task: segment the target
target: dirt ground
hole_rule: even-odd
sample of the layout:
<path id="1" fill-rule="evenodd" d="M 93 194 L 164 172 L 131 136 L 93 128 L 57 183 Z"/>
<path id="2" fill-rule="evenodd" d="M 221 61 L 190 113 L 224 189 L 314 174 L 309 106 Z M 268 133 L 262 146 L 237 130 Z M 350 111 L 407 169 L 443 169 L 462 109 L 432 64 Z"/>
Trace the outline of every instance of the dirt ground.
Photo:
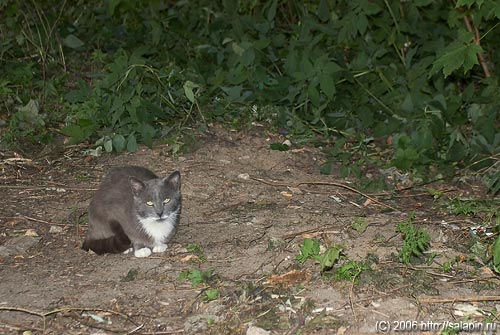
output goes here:
<path id="1" fill-rule="evenodd" d="M 409 189 L 394 196 L 374 196 L 382 205 L 369 200 L 359 194 L 333 185 L 301 184 L 313 182 L 352 184 L 336 175 L 321 175 L 318 169 L 325 158 L 319 149 L 307 148 L 283 152 L 270 150 L 269 143 L 279 141 L 260 129 L 239 133 L 212 128 L 198 137 L 195 147 L 181 156 L 171 157 L 166 147 L 142 148 L 137 152 L 91 158 L 83 155 L 79 149 L 66 150 L 62 155 L 33 160 L 5 153 L 0 168 L 0 334 L 11 334 L 346 334 L 409 330 L 413 332 L 439 333 L 445 323 L 473 332 L 500 333 L 499 279 L 486 267 L 472 261 L 454 262 L 451 269 L 442 271 L 446 262 L 469 257 L 471 222 L 452 216 L 439 209 L 431 196 L 420 189 Z M 99 181 L 110 167 L 128 164 L 146 166 L 162 176 L 179 169 L 182 175 L 183 210 L 179 229 L 166 253 L 143 259 L 121 254 L 99 256 L 80 250 L 87 223 L 86 209 Z M 305 237 L 313 237 L 326 246 L 342 244 L 344 252 L 340 264 L 350 260 L 367 262 L 371 266 L 353 281 L 338 280 L 320 272 L 319 265 L 310 259 L 301 265 L 295 258 Z M 431 234 L 431 248 L 425 255 L 435 255 L 434 262 L 405 266 L 396 257 L 403 241 L 395 226 L 406 220 L 411 211 L 416 211 L 416 220 Z M 213 276 L 200 286 L 193 287 L 189 281 L 179 281 L 181 272 L 194 269 L 212 270 Z M 475 189 L 439 184 L 432 187 L 449 191 L 448 196 L 470 194 Z M 364 218 L 369 225 L 366 230 L 358 232 L 352 228 L 355 218 Z M 218 289 L 217 299 L 207 302 L 206 292 Z"/>

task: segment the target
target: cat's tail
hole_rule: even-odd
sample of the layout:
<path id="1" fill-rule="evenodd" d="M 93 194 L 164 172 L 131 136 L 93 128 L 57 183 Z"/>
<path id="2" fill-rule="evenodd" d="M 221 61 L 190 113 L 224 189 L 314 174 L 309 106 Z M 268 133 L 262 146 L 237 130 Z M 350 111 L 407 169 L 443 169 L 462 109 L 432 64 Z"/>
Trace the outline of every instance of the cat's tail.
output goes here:
<path id="1" fill-rule="evenodd" d="M 108 238 L 91 240 L 92 239 L 86 239 L 83 244 L 82 247 L 83 250 L 87 251 L 91 250 L 100 255 L 106 253 L 120 253 L 126 251 L 131 245 L 131 241 L 124 231 L 119 222 L 115 221 L 111 221 L 110 226 L 114 234 L 114 235 Z"/>

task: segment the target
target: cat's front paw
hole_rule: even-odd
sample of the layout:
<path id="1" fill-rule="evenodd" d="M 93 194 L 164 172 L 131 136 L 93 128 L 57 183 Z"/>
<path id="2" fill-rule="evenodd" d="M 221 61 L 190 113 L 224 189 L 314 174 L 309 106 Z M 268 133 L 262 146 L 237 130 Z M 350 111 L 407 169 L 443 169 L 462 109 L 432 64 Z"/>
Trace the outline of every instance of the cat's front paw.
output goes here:
<path id="1" fill-rule="evenodd" d="M 128 250 L 123 251 L 123 254 L 128 254 L 134 250 L 132 247 L 130 248 L 126 249 Z"/>
<path id="2" fill-rule="evenodd" d="M 162 253 L 166 251 L 168 247 L 166 244 L 162 244 L 160 245 L 155 245 L 152 250 L 154 254 L 155 253 Z"/>
<path id="3" fill-rule="evenodd" d="M 151 249 L 144 247 L 145 248 L 138 249 L 134 251 L 134 256 L 140 258 L 142 258 L 150 256 L 152 252 L 151 253 Z"/>

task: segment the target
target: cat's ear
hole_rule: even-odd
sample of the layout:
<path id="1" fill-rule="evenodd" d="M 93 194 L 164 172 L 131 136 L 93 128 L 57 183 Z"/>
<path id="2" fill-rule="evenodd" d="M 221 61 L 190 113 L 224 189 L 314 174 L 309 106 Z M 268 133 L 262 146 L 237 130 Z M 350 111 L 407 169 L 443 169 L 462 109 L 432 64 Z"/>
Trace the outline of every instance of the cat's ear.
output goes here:
<path id="1" fill-rule="evenodd" d="M 134 177 L 129 177 L 129 182 L 132 190 L 135 195 L 138 195 L 145 187 L 145 185 L 138 179 Z"/>
<path id="2" fill-rule="evenodd" d="M 164 177 L 164 182 L 167 186 L 168 185 L 174 189 L 180 189 L 181 183 L 181 176 L 179 171 L 175 171 L 169 176 L 165 178 Z"/>

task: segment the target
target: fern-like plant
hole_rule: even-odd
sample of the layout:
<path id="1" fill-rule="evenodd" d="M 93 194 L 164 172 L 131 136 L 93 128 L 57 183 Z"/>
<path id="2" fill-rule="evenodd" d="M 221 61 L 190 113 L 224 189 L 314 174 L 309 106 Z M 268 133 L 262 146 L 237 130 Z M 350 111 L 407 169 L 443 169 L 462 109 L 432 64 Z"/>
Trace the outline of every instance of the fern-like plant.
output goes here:
<path id="1" fill-rule="evenodd" d="M 427 231 L 420 227 L 415 227 L 413 221 L 416 213 L 412 212 L 409 217 L 407 221 L 401 223 L 397 225 L 396 231 L 402 234 L 403 239 L 403 243 L 401 251 L 399 253 L 399 257 L 402 262 L 409 265 L 412 255 L 417 257 L 421 256 L 423 252 L 429 248 L 430 244 L 430 237 Z"/>

